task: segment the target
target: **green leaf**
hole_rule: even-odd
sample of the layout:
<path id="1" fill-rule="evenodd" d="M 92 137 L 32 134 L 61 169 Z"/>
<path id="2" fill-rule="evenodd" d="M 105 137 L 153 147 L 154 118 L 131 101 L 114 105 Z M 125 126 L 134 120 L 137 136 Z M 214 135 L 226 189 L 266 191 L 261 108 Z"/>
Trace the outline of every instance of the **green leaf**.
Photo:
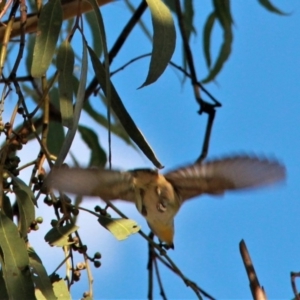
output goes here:
<path id="1" fill-rule="evenodd" d="M 58 50 L 56 65 L 57 69 L 59 72 L 58 82 L 60 98 L 60 109 L 62 120 L 62 125 L 70 129 L 73 124 L 73 93 L 72 89 L 73 79 L 74 57 L 74 53 L 72 47 L 66 39 L 61 45 Z"/>
<path id="2" fill-rule="evenodd" d="M 89 116 L 99 124 L 105 128 L 108 129 L 108 123 L 107 118 L 103 115 L 94 110 L 95 109 L 91 106 L 90 101 L 85 101 L 83 109 Z M 111 132 L 117 136 L 121 139 L 126 143 L 136 148 L 136 147 L 132 142 L 129 136 L 121 124 L 117 123 L 111 123 L 110 126 Z"/>
<path id="3" fill-rule="evenodd" d="M 56 45 L 59 35 L 62 23 L 63 18 L 63 14 L 60 0 L 50 0 L 42 8 L 38 23 L 37 35 L 35 44 L 34 48 L 32 65 L 31 70 L 31 75 L 34 77 L 40 77 L 45 74 L 51 62 L 55 52 Z"/>
<path id="4" fill-rule="evenodd" d="M 203 37 L 203 43 L 204 55 L 206 62 L 207 66 L 210 67 L 211 65 L 210 46 L 211 35 L 216 16 L 215 12 L 212 12 L 208 17 L 204 26 Z"/>
<path id="5" fill-rule="evenodd" d="M 25 192 L 31 200 L 33 204 L 37 205 L 35 197 L 32 191 L 21 179 L 10 174 L 10 176 L 14 185 L 14 190 L 16 189 L 20 189 L 25 191 Z"/>
<path id="6" fill-rule="evenodd" d="M 73 224 L 69 224 L 59 227 L 55 227 L 50 230 L 45 236 L 45 240 L 52 246 L 56 246 L 61 247 L 72 244 L 72 242 L 69 242 L 69 235 L 79 229 L 79 227 Z"/>
<path id="7" fill-rule="evenodd" d="M 163 73 L 172 57 L 173 53 L 175 49 L 176 37 L 176 33 L 174 24 L 172 16 L 170 11 L 166 5 L 160 0 L 146 0 L 147 3 L 150 9 L 152 20 L 154 34 L 153 35 L 153 45 L 152 54 L 151 58 L 150 65 L 147 77 L 145 81 L 140 88 L 148 85 L 156 81 Z"/>
<path id="8" fill-rule="evenodd" d="M 26 37 L 26 56 L 25 61 L 26 71 L 29 75 L 31 68 L 32 64 L 33 56 L 32 56 L 34 48 L 36 37 L 34 34 L 28 34 Z M 35 90 L 35 97 L 37 97 L 37 94 Z"/>
<path id="9" fill-rule="evenodd" d="M 65 136 L 63 127 L 61 123 L 53 121 L 50 121 L 49 124 L 49 129 L 47 137 L 47 147 L 50 153 L 56 156 L 59 154 L 60 150 L 64 140 Z"/>
<path id="10" fill-rule="evenodd" d="M 27 237 L 28 230 L 31 224 L 35 219 L 35 213 L 34 206 L 27 192 L 21 189 L 14 189 L 14 191 L 16 195 L 20 217 L 20 232 L 23 237 Z"/>
<path id="11" fill-rule="evenodd" d="M 86 13 L 84 16 L 86 19 L 91 31 L 92 38 L 93 48 L 98 58 L 101 54 L 103 50 L 103 49 L 100 36 L 100 31 L 98 25 L 96 16 L 94 11 L 93 11 Z"/>
<path id="12" fill-rule="evenodd" d="M 98 220 L 98 221 L 102 226 L 108 230 L 119 240 L 123 240 L 127 238 L 128 236 L 138 232 L 141 228 L 135 221 L 130 219 L 116 218 L 109 218 L 104 216 L 100 216 Z"/>
<path id="13" fill-rule="evenodd" d="M 60 279 L 60 280 L 53 283 L 53 286 L 54 292 L 57 298 L 57 300 L 71 300 L 72 298 L 65 282 L 63 279 Z"/>
<path id="14" fill-rule="evenodd" d="M 11 202 L 9 197 L 8 196 L 3 194 L 3 207 L 2 207 L 4 212 L 8 218 L 9 217 L 12 221 L 13 219 L 13 214 Z M 0 298 L 1 300 L 1 296 Z"/>
<path id="15" fill-rule="evenodd" d="M 0 246 L 1 250 L 0 261 L 2 266 L 2 270 L 7 292 L 9 299 L 35 299 L 34 292 L 34 287 L 31 276 L 29 265 L 29 260 L 26 247 L 24 240 L 20 236 L 17 227 L 1 210 L 0 213 Z"/>
<path id="16" fill-rule="evenodd" d="M 88 68 L 88 63 L 86 43 L 83 36 L 82 39 L 82 44 L 83 48 L 82 55 L 82 59 L 80 79 L 78 88 L 77 93 L 76 101 L 74 111 L 74 115 L 73 124 L 72 128 L 68 130 L 65 139 L 58 156 L 55 162 L 55 166 L 59 166 L 62 164 L 66 157 L 72 144 L 74 138 L 77 130 L 80 117 L 84 101 L 87 76 Z"/>
<path id="17" fill-rule="evenodd" d="M 56 156 L 58 155 L 60 151 L 65 138 L 64 128 L 60 122 L 53 120 L 50 119 L 49 126 L 48 124 L 49 128 L 47 138 L 47 147 L 50 153 Z M 56 88 L 52 88 L 50 92 L 50 96 L 51 102 L 56 108 L 59 107 L 59 98 L 58 89 Z"/>
<path id="18" fill-rule="evenodd" d="M 124 128 L 127 132 L 130 137 L 136 144 L 146 156 L 158 169 L 163 167 L 156 157 L 155 154 L 146 140 L 136 125 L 127 111 L 120 98 L 111 81 L 110 80 L 111 90 L 111 106 Z M 105 94 L 106 94 L 106 75 L 105 70 L 103 66 L 100 62 L 93 50 L 89 46 L 88 49 L 94 70 L 98 81 Z"/>
<path id="19" fill-rule="evenodd" d="M 51 299 L 56 300 L 56 297 L 53 291 L 52 284 L 48 275 L 45 269 L 41 260 L 32 247 L 28 249 L 30 267 L 32 268 L 33 278 L 35 284 L 36 290 L 36 294 L 38 289 L 43 295 L 45 300 L 46 299 Z"/>
<path id="20" fill-rule="evenodd" d="M 78 129 L 80 133 L 83 140 L 91 150 L 91 155 L 89 165 L 90 166 L 104 167 L 107 161 L 107 157 L 105 152 L 101 147 L 99 143 L 98 137 L 95 132 L 91 129 L 87 127 L 80 125 L 79 125 Z"/>
<path id="21" fill-rule="evenodd" d="M 194 18 L 194 13 L 193 0 L 185 0 L 184 3 L 184 21 L 186 33 L 188 40 L 190 40 L 190 37 L 192 33 L 196 33 L 196 30 L 193 24 Z"/>
<path id="22" fill-rule="evenodd" d="M 229 0 L 213 0 L 214 5 L 215 9 L 215 13 L 223 29 L 223 40 L 218 57 L 213 67 L 210 72 L 206 78 L 202 80 L 203 83 L 207 83 L 210 81 L 212 81 L 221 70 L 224 64 L 230 56 L 231 50 L 232 40 L 233 42 L 232 24 L 233 22 L 230 10 L 230 4 Z"/>
<path id="23" fill-rule="evenodd" d="M 275 13 L 281 15 L 288 15 L 288 14 L 283 12 L 283 11 L 280 10 L 276 7 L 268 0 L 258 0 L 258 1 L 264 8 L 273 13 Z"/>
<path id="24" fill-rule="evenodd" d="M 35 213 L 34 204 L 36 204 L 35 198 L 33 193 L 31 190 L 23 181 L 16 177 L 11 175 L 13 184 L 13 190 L 16 196 L 18 207 L 20 219 L 19 221 L 20 223 L 20 232 L 22 236 L 22 237 L 26 237 L 28 232 L 28 230 L 31 224 L 35 219 Z"/>

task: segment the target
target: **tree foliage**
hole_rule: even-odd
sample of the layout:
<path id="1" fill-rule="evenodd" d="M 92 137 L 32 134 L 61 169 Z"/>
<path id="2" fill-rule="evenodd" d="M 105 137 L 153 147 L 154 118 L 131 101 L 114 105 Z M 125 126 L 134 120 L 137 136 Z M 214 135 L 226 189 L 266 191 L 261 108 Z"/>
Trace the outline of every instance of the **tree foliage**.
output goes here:
<path id="1" fill-rule="evenodd" d="M 141 26 L 147 36 L 149 32 L 143 23 L 143 15 L 146 10 L 150 10 L 153 28 L 152 52 L 124 63 L 120 70 L 146 56 L 151 56 L 147 77 L 140 82 L 140 88 L 155 83 L 167 68 L 172 66 L 181 72 L 184 79 L 190 80 L 199 109 L 199 113 L 206 113 L 209 117 L 202 150 L 197 160 L 204 159 L 208 151 L 210 133 L 217 108 L 221 105 L 205 88 L 204 84 L 216 79 L 230 57 L 234 33 L 234 20 L 230 8 L 230 0 L 212 0 L 212 11 L 208 14 L 203 28 L 198 28 L 194 21 L 194 12 L 201 8 L 198 1 L 186 0 L 143 0 L 136 9 L 129 1 L 124 1 L 133 13 L 112 47 L 108 49 L 104 22 L 101 13 L 101 4 L 111 5 L 110 0 L 61 1 L 53 0 L 44 3 L 23 1 L 1 3 L 2 15 L 7 17 L 7 22 L 0 26 L 1 45 L 0 66 L 2 87 L 0 107 L 1 114 L 9 109 L 8 101 L 13 102 L 9 121 L 1 118 L 2 141 L 0 161 L 0 250 L 0 299 L 71 299 L 71 287 L 79 280 L 81 272 L 86 270 L 91 282 L 90 264 L 100 267 L 100 254 L 90 255 L 84 243 L 84 234 L 76 224 L 77 214 L 86 209 L 78 196 L 73 203 L 67 196 L 47 190 L 43 184 L 48 169 L 62 166 L 67 155 L 71 155 L 74 164 L 78 166 L 78 158 L 69 152 L 77 131 L 83 142 L 91 152 L 88 166 L 111 167 L 110 148 L 107 154 L 103 149 L 96 130 L 79 121 L 82 111 L 111 134 L 117 136 L 129 146 L 142 152 L 156 168 L 162 168 L 162 164 L 127 109 L 111 79 L 110 65 L 119 52 L 134 27 Z M 153 270 L 159 261 L 180 277 L 200 297 L 213 298 L 195 283 L 185 277 L 161 246 L 153 241 L 153 237 L 145 235 L 134 221 L 129 219 L 110 202 L 104 207 L 97 207 L 89 213 L 99 221 L 99 225 L 109 230 L 118 239 L 123 239 L 139 231 L 149 244 L 149 276 L 153 276 Z M 39 256 L 30 245 L 31 232 L 36 230 L 43 219 L 35 216 L 35 206 L 45 205 L 41 201 L 48 205 L 47 212 L 53 214 L 53 220 L 43 243 L 62 248 L 66 258 L 61 262 L 69 267 L 63 279 L 56 274 L 56 270 L 51 274 L 47 273 Z M 197 32 L 203 43 L 203 53 L 207 68 L 207 75 L 199 80 L 197 70 L 202 66 L 195 66 L 190 44 L 191 39 Z M 211 53 L 211 44 L 214 37 L 214 27 L 219 24 L 223 36 L 216 58 Z M 28 142 L 36 144 L 36 158 L 32 161 L 20 160 L 21 153 L 25 150 Z M 177 40 L 182 46 L 182 66 L 171 61 Z M 272 13 L 285 14 L 268 0 L 258 0 L 259 4 Z M 90 100 L 94 94 L 101 100 L 106 110 L 96 109 Z M 75 251 L 82 255 L 84 263 L 76 266 L 72 257 Z M 30 169 L 32 175 L 24 182 L 18 176 L 26 169 Z M 109 208 L 119 214 L 121 218 L 110 218 Z M 84 297 L 90 299 L 94 296 L 91 284 L 89 290 Z M 148 297 L 152 299 L 152 292 L 150 287 Z M 203 100 L 204 93 L 211 101 Z M 94 74 L 91 79 L 89 72 Z"/>

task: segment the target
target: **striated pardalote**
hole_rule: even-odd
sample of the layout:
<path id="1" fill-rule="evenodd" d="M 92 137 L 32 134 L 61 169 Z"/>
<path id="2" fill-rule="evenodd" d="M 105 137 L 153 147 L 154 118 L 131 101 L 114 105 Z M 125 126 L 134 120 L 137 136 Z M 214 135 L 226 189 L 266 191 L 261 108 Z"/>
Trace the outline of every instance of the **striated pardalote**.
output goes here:
<path id="1" fill-rule="evenodd" d="M 221 195 L 228 190 L 238 190 L 258 187 L 268 185 L 285 179 L 285 167 L 277 161 L 264 158 L 243 155 L 224 158 L 203 163 L 197 163 L 176 169 L 163 175 L 152 169 L 136 169 L 124 172 L 113 170 L 96 169 L 64 168 L 52 170 L 50 177 L 47 181 L 47 186 L 69 193 L 85 196 L 98 196 L 105 200 L 114 200 L 118 199 L 133 202 L 139 211 L 146 219 L 149 226 L 155 235 L 173 249 L 174 225 L 174 218 L 183 203 L 187 200 L 203 194 Z"/>

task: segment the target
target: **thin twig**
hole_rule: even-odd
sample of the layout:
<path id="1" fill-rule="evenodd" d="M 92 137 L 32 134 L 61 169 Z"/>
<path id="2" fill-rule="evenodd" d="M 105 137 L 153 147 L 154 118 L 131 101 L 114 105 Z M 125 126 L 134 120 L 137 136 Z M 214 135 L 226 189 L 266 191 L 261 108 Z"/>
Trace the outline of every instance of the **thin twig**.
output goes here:
<path id="1" fill-rule="evenodd" d="M 164 300 L 168 300 L 167 299 L 163 286 L 159 270 L 158 266 L 157 261 L 155 258 L 153 262 L 154 263 L 155 271 L 159 287 L 160 291 L 160 294 Z"/>
<path id="2" fill-rule="evenodd" d="M 300 277 L 300 272 L 291 272 L 290 276 L 291 278 L 291 283 L 292 287 L 295 297 L 296 300 L 300 300 L 300 296 L 297 290 L 297 288 L 295 280 L 298 277 Z"/>
<path id="3" fill-rule="evenodd" d="M 256 300 L 266 300 L 267 298 L 264 289 L 260 286 L 259 281 L 254 268 L 250 255 L 248 251 L 245 243 L 243 239 L 239 245 L 240 251 L 249 280 L 250 284 L 250 288 L 252 293 L 253 298 Z"/>
<path id="4" fill-rule="evenodd" d="M 201 162 L 207 155 L 209 147 L 209 142 L 212 128 L 215 115 L 215 108 L 220 105 L 211 104 L 202 100 L 200 96 L 199 81 L 197 78 L 192 52 L 189 43 L 186 32 L 183 13 L 182 13 L 180 0 L 174 0 L 175 2 L 176 13 L 180 32 L 183 43 L 184 52 L 189 70 L 190 70 L 191 80 L 193 87 L 195 98 L 199 105 L 200 105 L 199 114 L 206 113 L 208 114 L 208 120 L 201 152 L 197 162 Z"/>
<path id="5" fill-rule="evenodd" d="M 152 244 L 148 243 L 148 262 L 147 266 L 148 272 L 148 298 L 149 300 L 153 299 L 153 268 L 154 250 Z M 153 234 L 152 231 L 149 235 L 149 238 L 153 239 Z"/>
<path id="6" fill-rule="evenodd" d="M 113 46 L 109 52 L 109 63 L 111 64 L 113 60 L 120 50 L 124 44 L 130 33 L 135 26 L 138 22 L 145 11 L 147 7 L 147 3 L 143 0 L 142 1 L 128 22 L 124 27 L 119 36 L 115 42 Z M 88 99 L 94 92 L 98 85 L 98 81 L 96 77 L 94 77 L 86 90 L 85 95 L 85 99 Z"/>

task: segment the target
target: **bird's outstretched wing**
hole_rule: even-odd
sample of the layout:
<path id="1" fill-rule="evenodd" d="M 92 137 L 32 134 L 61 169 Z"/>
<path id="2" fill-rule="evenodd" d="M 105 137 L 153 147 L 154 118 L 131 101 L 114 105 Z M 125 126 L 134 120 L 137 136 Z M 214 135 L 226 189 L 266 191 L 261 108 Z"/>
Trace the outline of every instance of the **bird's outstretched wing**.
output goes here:
<path id="1" fill-rule="evenodd" d="M 46 181 L 46 185 L 51 188 L 54 188 L 63 192 L 84 196 L 98 196 L 105 200 L 111 200 L 120 199 L 134 202 L 133 178 L 131 174 L 132 173 L 109 170 L 97 169 L 66 168 L 65 168 L 58 169 L 53 169 L 48 177 Z"/>
<path id="2" fill-rule="evenodd" d="M 166 179 L 171 182 L 181 196 L 183 201 L 201 194 L 203 193 L 212 194 L 221 194 L 228 190 L 235 190 L 251 188 L 272 184 L 285 178 L 285 167 L 276 161 L 263 158 L 247 156 L 234 156 L 199 164 L 193 164 L 170 172 L 165 175 Z"/>

